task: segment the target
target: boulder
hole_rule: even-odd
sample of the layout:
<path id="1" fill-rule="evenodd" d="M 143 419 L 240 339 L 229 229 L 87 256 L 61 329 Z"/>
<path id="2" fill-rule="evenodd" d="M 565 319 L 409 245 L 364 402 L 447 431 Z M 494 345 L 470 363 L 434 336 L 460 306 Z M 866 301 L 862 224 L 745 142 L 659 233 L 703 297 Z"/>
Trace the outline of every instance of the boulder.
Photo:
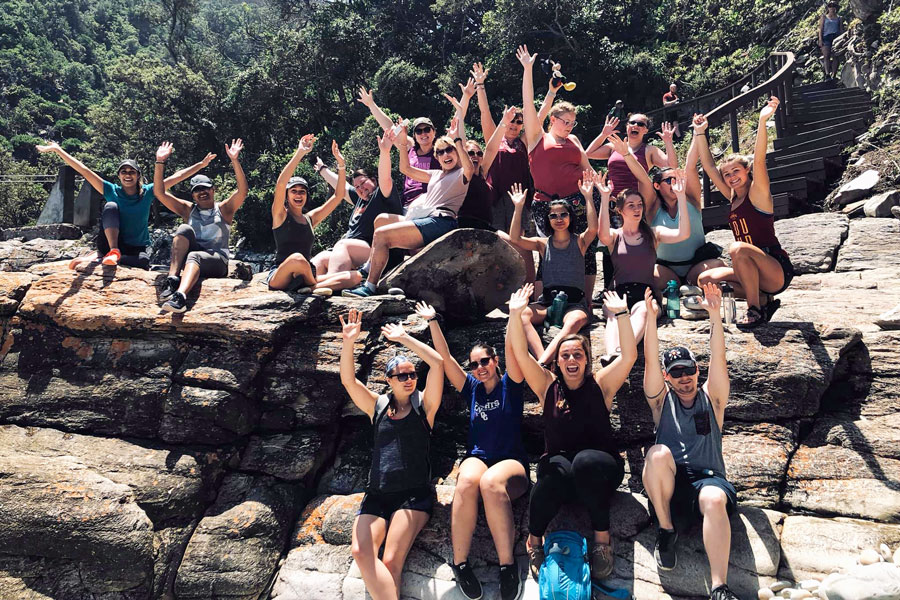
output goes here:
<path id="1" fill-rule="evenodd" d="M 436 240 L 382 278 L 378 285 L 382 288 L 398 287 L 403 289 L 407 296 L 428 302 L 446 317 L 465 322 L 477 320 L 509 300 L 509 296 L 524 283 L 524 263 L 517 252 L 493 232 L 470 229 L 456 229 Z"/>
<path id="2" fill-rule="evenodd" d="M 878 316 L 874 323 L 882 329 L 887 330 L 895 330 L 900 329 L 900 303 L 898 305 Z"/>
<path id="3" fill-rule="evenodd" d="M 881 193 L 871 197 L 864 204 L 864 212 L 866 217 L 876 217 L 881 218 L 888 217 L 892 217 L 891 208 L 897 205 L 900 200 L 900 190 L 893 190 Z"/>
<path id="4" fill-rule="evenodd" d="M 900 568 L 893 564 L 887 563 L 882 563 L 856 567 L 847 574 L 832 574 L 823 581 L 821 589 L 824 597 L 830 600 L 900 600 Z"/>
<path id="5" fill-rule="evenodd" d="M 863 22 L 869 22 L 883 12 L 883 0 L 850 0 L 850 7 L 853 14 Z"/>
<path id="6" fill-rule="evenodd" d="M 866 218 L 853 220 L 850 233 L 846 241 L 839 250 L 835 270 L 839 272 L 897 266 L 897 256 L 891 241 L 896 240 L 900 231 L 900 221 L 896 220 Z"/>
<path id="7" fill-rule="evenodd" d="M 34 266 L 49 262 L 62 260 L 66 261 L 89 252 L 91 248 L 77 240 L 50 240 L 38 238 L 23 242 L 17 239 L 5 241 L 0 241 L 0 271 L 25 271 Z"/>
<path id="8" fill-rule="evenodd" d="M 880 175 L 878 171 L 873 169 L 869 169 L 845 184 L 829 196 L 827 202 L 832 206 L 843 206 L 851 202 L 867 197 L 880 181 Z"/>
<path id="9" fill-rule="evenodd" d="M 56 223 L 54 224 L 40 225 L 0 229 L 0 240 L 4 241 L 11 240 L 19 240 L 23 242 L 34 240 L 39 238 L 45 240 L 76 240 L 82 238 L 83 232 L 81 228 L 71 224 L 65 223 Z"/>
<path id="10" fill-rule="evenodd" d="M 17 272 L 0 272 L 0 318 L 12 316 L 18 308 L 20 302 L 33 281 L 37 278 L 29 273 Z"/>

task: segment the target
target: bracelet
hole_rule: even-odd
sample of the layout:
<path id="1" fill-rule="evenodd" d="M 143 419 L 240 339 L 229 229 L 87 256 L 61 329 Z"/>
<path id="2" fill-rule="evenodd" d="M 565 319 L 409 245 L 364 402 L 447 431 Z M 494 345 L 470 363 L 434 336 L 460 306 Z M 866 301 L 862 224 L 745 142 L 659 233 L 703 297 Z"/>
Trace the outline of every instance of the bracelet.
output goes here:
<path id="1" fill-rule="evenodd" d="M 484 83 L 483 82 L 481 83 L 474 83 L 474 87 L 478 88 L 479 87 L 484 87 Z"/>
<path id="2" fill-rule="evenodd" d="M 321 165 L 323 166 L 320 166 L 316 169 L 315 170 L 316 173 L 319 174 L 321 173 L 321 169 L 322 171 L 325 167 L 325 165 Z"/>
<path id="3" fill-rule="evenodd" d="M 155 160 L 155 164 L 159 164 L 164 165 L 166 164 L 166 161 L 161 161 L 157 160 L 156 162 Z"/>
<path id="4" fill-rule="evenodd" d="M 340 171 L 341 170 L 346 170 L 346 166 L 338 166 L 338 170 Z"/>
<path id="5" fill-rule="evenodd" d="M 438 320 L 438 316 L 436 315 L 426 320 L 426 322 L 430 323 L 430 322 Z"/>
<path id="6" fill-rule="evenodd" d="M 462 141 L 462 138 L 460 137 L 455 137 L 453 141 L 454 144 L 458 143 Z"/>
<path id="7" fill-rule="evenodd" d="M 630 314 L 630 312 L 626 307 L 626 309 L 618 313 L 615 313 L 613 316 L 617 318 L 621 316 L 628 315 Z"/>

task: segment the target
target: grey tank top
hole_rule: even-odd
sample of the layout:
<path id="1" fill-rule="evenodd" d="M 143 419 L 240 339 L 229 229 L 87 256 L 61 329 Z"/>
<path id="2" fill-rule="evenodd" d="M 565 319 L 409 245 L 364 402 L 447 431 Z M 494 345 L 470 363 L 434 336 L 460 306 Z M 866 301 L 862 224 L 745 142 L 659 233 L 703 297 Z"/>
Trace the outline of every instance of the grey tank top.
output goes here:
<path id="1" fill-rule="evenodd" d="M 684 408 L 674 391 L 670 390 L 666 395 L 656 433 L 656 443 L 665 445 L 671 450 L 676 465 L 685 466 L 689 472 L 700 474 L 713 475 L 726 478 L 726 474 L 722 451 L 722 434 L 717 423 L 713 409 L 707 395 L 701 387 L 691 408 Z"/>
<path id="2" fill-rule="evenodd" d="M 567 246 L 563 248 L 558 248 L 554 246 L 552 237 L 548 238 L 542 260 L 542 280 L 545 289 L 562 286 L 577 288 L 582 291 L 584 290 L 584 279 L 585 259 L 579 248 L 576 236 L 571 235 Z"/>
<path id="3" fill-rule="evenodd" d="M 197 243 L 202 249 L 223 255 L 226 259 L 230 258 L 229 253 L 230 223 L 226 222 L 217 203 L 212 209 L 200 210 L 195 204 L 190 214 L 188 224 L 193 228 Z"/>
<path id="4" fill-rule="evenodd" d="M 429 486 L 431 480 L 430 449 L 430 441 L 431 429 L 425 415 L 421 392 L 417 389 L 410 398 L 411 408 L 408 415 L 400 419 L 391 419 L 387 414 L 391 397 L 385 394 L 378 397 L 373 414 L 374 435 L 372 459 L 367 490 L 388 493 L 419 489 Z"/>

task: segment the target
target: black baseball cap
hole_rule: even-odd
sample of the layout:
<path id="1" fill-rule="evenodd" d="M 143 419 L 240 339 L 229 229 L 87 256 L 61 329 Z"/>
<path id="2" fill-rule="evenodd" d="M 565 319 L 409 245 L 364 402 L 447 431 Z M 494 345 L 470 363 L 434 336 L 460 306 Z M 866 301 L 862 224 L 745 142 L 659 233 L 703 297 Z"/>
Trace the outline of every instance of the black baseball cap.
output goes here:
<path id="1" fill-rule="evenodd" d="M 673 367 L 689 367 L 697 365 L 697 360 L 690 350 L 685 347 L 679 346 L 666 350 L 663 355 L 664 367 L 667 374 Z"/>
<path id="2" fill-rule="evenodd" d="M 117 169 L 117 173 L 122 170 L 123 167 L 127 166 L 132 168 L 140 174 L 141 170 L 135 160 L 131 159 L 126 159 L 121 162 Z"/>
<path id="3" fill-rule="evenodd" d="M 197 188 L 210 188 L 214 187 L 213 183 L 210 178 L 204 175 L 196 175 L 190 179 L 190 188 L 191 194 Z"/>
<path id="4" fill-rule="evenodd" d="M 306 179 L 302 177 L 296 176 L 290 178 L 286 185 L 286 191 L 296 186 L 303 186 L 309 192 L 309 185 Z"/>

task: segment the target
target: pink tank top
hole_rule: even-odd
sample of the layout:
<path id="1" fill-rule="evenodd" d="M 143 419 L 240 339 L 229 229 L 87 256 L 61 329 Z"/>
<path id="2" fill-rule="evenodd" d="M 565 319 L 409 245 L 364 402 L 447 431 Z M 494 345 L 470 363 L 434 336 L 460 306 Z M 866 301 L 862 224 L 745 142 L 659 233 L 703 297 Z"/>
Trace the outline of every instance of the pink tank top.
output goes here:
<path id="1" fill-rule="evenodd" d="M 578 193 L 578 182 L 582 176 L 581 158 L 582 154 L 580 148 L 569 138 L 558 144 L 550 133 L 545 133 L 542 138 L 529 155 L 532 177 L 535 185 L 535 200 L 550 201 L 553 197 L 562 198 Z"/>
<path id="2" fill-rule="evenodd" d="M 620 153 L 613 151 L 608 160 L 608 178 L 613 196 L 625 189 L 629 188 L 638 189 L 638 179 L 634 176 L 626 162 L 625 158 Z M 648 164 L 646 158 L 646 144 L 642 144 L 634 153 L 635 157 L 645 170 L 648 170 Z"/>

